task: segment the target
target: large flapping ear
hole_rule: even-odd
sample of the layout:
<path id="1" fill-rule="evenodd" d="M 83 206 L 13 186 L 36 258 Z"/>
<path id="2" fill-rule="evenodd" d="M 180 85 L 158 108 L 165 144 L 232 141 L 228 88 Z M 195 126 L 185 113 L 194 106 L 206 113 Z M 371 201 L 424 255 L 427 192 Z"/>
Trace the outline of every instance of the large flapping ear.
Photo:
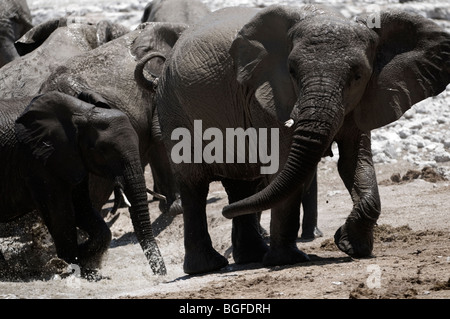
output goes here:
<path id="1" fill-rule="evenodd" d="M 230 53 L 234 61 L 238 83 L 255 90 L 255 96 L 261 106 L 282 121 L 288 120 L 297 96 L 293 86 L 288 67 L 288 57 L 292 48 L 292 42 L 288 35 L 290 28 L 301 18 L 297 10 L 290 10 L 290 8 L 279 6 L 271 6 L 260 11 L 241 29 L 234 40 L 230 49 Z"/>
<path id="2" fill-rule="evenodd" d="M 376 50 L 373 68 L 373 74 L 359 105 L 355 110 L 354 114 L 356 122 L 361 129 L 370 130 L 386 125 L 398 119 L 413 105 L 429 97 L 437 95 L 444 90 L 450 81 L 450 35 L 433 22 L 423 17 L 403 12 L 381 12 L 379 28 L 375 27 L 373 31 L 377 33 L 379 40 Z"/>
<path id="3" fill-rule="evenodd" d="M 74 118 L 79 112 L 71 101 L 66 95 L 56 92 L 50 92 L 33 99 L 22 114 L 16 121 L 15 129 L 17 138 L 19 142 L 28 147 L 33 157 L 37 160 L 42 162 L 44 166 L 48 167 L 50 171 L 67 181 L 74 184 L 78 183 L 85 174 L 84 166 L 80 156 L 77 142 L 78 128 Z"/>

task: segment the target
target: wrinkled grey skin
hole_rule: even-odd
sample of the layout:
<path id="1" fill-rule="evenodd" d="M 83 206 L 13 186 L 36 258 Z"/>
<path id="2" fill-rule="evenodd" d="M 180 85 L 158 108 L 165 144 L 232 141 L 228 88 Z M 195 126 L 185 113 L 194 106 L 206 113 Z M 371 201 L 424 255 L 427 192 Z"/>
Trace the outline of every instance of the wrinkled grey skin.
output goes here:
<path id="1" fill-rule="evenodd" d="M 206 4 L 198 0 L 155 0 L 147 4 L 143 15 L 141 19 L 142 22 L 148 22 L 152 21 L 157 22 L 178 22 L 190 25 L 195 24 L 211 12 Z M 301 238 L 307 240 L 311 240 L 317 237 L 320 237 L 322 233 L 317 226 L 318 211 L 317 210 L 317 180 L 315 177 L 311 184 L 311 190 L 307 191 L 302 200 L 302 204 L 304 213 L 303 218 Z M 263 229 L 262 230 L 264 236 L 267 232 Z"/>
<path id="2" fill-rule="evenodd" d="M 150 164 L 154 184 L 159 186 L 157 191 L 166 197 L 167 202 L 161 201 L 160 208 L 162 212 L 171 212 L 175 214 L 181 212 L 176 183 L 171 173 L 170 163 L 164 145 L 160 140 L 158 131 L 157 122 L 154 117 L 153 102 L 154 91 L 141 88 L 135 80 L 135 71 L 140 60 L 155 51 L 167 56 L 180 35 L 188 27 L 183 24 L 159 23 L 147 23 L 141 25 L 138 29 L 110 42 L 96 49 L 73 58 L 64 65 L 53 72 L 42 86 L 40 92 L 59 91 L 76 97 L 82 91 L 94 91 L 113 108 L 121 110 L 128 116 L 139 138 L 141 161 L 143 166 Z M 109 181 L 97 180 L 91 187 L 95 207 L 99 209 L 105 204 L 111 194 L 113 185 Z M 161 71 L 163 60 L 155 58 L 145 65 L 149 72 L 157 74 Z"/>
<path id="3" fill-rule="evenodd" d="M 142 23 L 147 22 L 165 22 L 184 23 L 188 25 L 191 25 L 197 22 L 205 16 L 210 13 L 209 7 L 199 0 L 153 0 L 152 2 L 148 3 L 144 10 L 141 20 Z"/>
<path id="4" fill-rule="evenodd" d="M 299 228 L 298 215 L 298 202 L 318 163 L 335 140 L 339 148 L 338 170 L 353 200 L 353 208 L 344 225 L 336 232 L 335 242 L 342 251 L 354 257 L 370 256 L 373 248 L 373 228 L 380 214 L 381 207 L 371 152 L 370 131 L 396 120 L 415 103 L 442 92 L 450 81 L 450 36 L 434 23 L 422 17 L 401 12 L 380 12 L 380 28 L 368 28 L 365 17 L 351 21 L 325 8 L 272 6 L 259 11 L 243 8 L 229 8 L 214 12 L 199 24 L 186 31 L 176 45 L 160 79 L 156 102 L 163 138 L 169 151 L 179 141 L 171 139 L 171 133 L 178 127 L 186 127 L 193 135 L 193 121 L 201 118 L 204 131 L 208 128 L 280 128 L 280 170 L 261 184 L 268 186 L 246 199 L 249 187 L 261 179 L 258 164 L 176 164 L 174 168 L 179 183 L 184 212 L 185 238 L 185 273 L 211 272 L 224 266 L 228 263 L 212 246 L 206 223 L 205 207 L 208 184 L 213 180 L 223 180 L 231 203 L 223 209 L 224 216 L 233 219 L 232 241 L 243 244 L 236 248 L 239 262 L 261 262 L 265 265 L 283 265 L 306 261 L 310 258 L 298 249 L 295 242 Z M 255 228 L 254 213 L 271 208 L 270 248 L 266 247 Z M 293 125 L 288 128 L 283 123 L 292 118 Z"/>
<path id="5" fill-rule="evenodd" d="M 12 61 L 20 56 L 15 47 L 14 42 L 20 38 L 25 33 L 32 28 L 32 18 L 26 0 L 1 0 L 0 3 L 0 68 L 6 64 Z"/>
<path id="6" fill-rule="evenodd" d="M 113 181 L 117 187 L 122 189 L 131 204 L 130 213 L 136 235 L 154 272 L 158 274 L 166 274 L 165 266 L 153 234 L 149 215 L 144 174 L 140 162 L 138 138 L 127 116 L 120 111 L 111 109 L 104 103 L 97 106 L 82 101 L 76 98 L 56 92 L 51 92 L 34 98 L 27 107 L 28 100 L 1 100 L 0 105 L 0 150 L 1 176 L 0 222 L 5 223 L 35 210 L 39 211 L 54 241 L 58 257 L 70 264 L 79 264 L 84 271 L 94 270 L 100 266 L 101 258 L 109 246 L 111 239 L 111 232 L 98 211 L 94 209 L 89 194 L 89 173 L 101 176 Z M 85 243 L 78 245 L 77 227 L 85 231 L 89 237 Z"/>
<path id="7" fill-rule="evenodd" d="M 39 25 L 32 29 L 19 40 L 21 49 L 24 53 L 29 52 L 0 69 L 0 98 L 5 99 L 18 98 L 32 96 L 38 93 L 40 87 L 47 77 L 58 67 L 66 63 L 70 58 L 96 48 L 114 38 L 111 35 L 118 37 L 129 32 L 129 30 L 119 25 L 112 24 L 107 21 L 102 21 L 95 25 L 87 24 L 83 24 L 67 23 L 67 19 L 56 19 Z"/>

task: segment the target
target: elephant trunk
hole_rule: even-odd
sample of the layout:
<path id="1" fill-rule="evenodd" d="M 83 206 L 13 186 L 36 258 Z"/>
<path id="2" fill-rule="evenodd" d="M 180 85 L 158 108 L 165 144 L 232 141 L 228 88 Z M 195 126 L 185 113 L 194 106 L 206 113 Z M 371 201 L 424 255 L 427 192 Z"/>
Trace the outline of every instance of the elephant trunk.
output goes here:
<path id="1" fill-rule="evenodd" d="M 151 73 L 152 79 L 147 79 L 144 74 L 144 69 L 146 64 L 151 60 L 155 58 L 161 58 L 165 63 L 166 59 L 162 53 L 156 52 L 151 52 L 146 54 L 143 58 L 139 60 L 136 66 L 134 74 L 136 82 L 141 88 L 152 91 L 152 92 L 156 91 L 158 83 L 158 77 Z"/>
<path id="2" fill-rule="evenodd" d="M 164 275 L 167 273 L 163 259 L 153 234 L 153 233 L 148 206 L 146 186 L 141 164 L 138 160 L 134 160 L 125 164 L 123 179 L 123 187 L 126 195 L 131 205 L 129 209 L 130 215 L 136 236 L 152 269 L 155 274 Z"/>
<path id="3" fill-rule="evenodd" d="M 306 86 L 301 97 L 294 107 L 291 117 L 294 122 L 291 148 L 284 167 L 269 185 L 257 194 L 227 206 L 223 210 L 223 215 L 228 218 L 249 214 L 269 209 L 288 198 L 311 177 L 323 155 L 327 150 L 344 119 L 344 109 L 342 102 L 341 90 L 335 86 L 325 84 L 321 81 L 316 85 Z"/>

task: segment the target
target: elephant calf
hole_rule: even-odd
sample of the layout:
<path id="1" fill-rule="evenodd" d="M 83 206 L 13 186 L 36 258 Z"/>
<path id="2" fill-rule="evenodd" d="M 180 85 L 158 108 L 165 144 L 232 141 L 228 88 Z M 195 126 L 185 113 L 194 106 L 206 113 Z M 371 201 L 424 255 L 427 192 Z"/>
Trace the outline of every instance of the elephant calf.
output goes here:
<path id="1" fill-rule="evenodd" d="M 116 187 L 126 194 L 130 204 L 130 214 L 136 235 L 154 272 L 160 274 L 167 273 L 158 247 L 153 236 L 148 208 L 145 181 L 140 160 L 137 136 L 127 116 L 120 111 L 109 109 L 106 102 L 99 102 L 95 105 L 85 102 L 80 99 L 57 92 L 50 92 L 36 97 L 28 105 L 29 99 L 0 101 L 0 165 L 1 169 L 0 174 L 0 222 L 7 222 L 19 217 L 35 209 L 39 211 L 54 241 L 58 257 L 69 263 L 78 264 L 85 270 L 95 269 L 100 265 L 101 257 L 110 245 L 111 233 L 102 217 L 93 207 L 89 193 L 89 173 L 113 180 Z M 77 245 L 77 227 L 85 231 L 90 238 L 84 243 Z M 87 100 L 92 94 L 83 93 L 79 97 Z"/>

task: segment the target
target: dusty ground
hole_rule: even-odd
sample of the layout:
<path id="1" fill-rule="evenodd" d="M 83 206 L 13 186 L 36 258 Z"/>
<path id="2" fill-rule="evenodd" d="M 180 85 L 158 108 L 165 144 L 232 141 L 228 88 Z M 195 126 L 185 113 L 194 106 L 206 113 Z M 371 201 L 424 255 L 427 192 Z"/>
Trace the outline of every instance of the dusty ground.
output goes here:
<path id="1" fill-rule="evenodd" d="M 373 258 L 363 259 L 353 259 L 336 249 L 332 240 L 335 230 L 343 223 L 351 208 L 351 201 L 338 175 L 335 162 L 327 160 L 321 163 L 319 169 L 319 227 L 324 235 L 310 242 L 298 242 L 299 247 L 311 256 L 311 262 L 291 266 L 266 268 L 259 264 L 235 265 L 231 256 L 229 266 L 221 271 L 201 276 L 187 276 L 182 272 L 183 252 L 183 235 L 182 216 L 176 216 L 170 221 L 160 215 L 155 202 L 150 204 L 154 229 L 169 272 L 166 277 L 156 277 L 151 274 L 134 236 L 126 209 L 119 209 L 120 216 L 111 226 L 114 238 L 101 271 L 105 278 L 97 282 L 91 282 L 78 278 L 63 279 L 54 275 L 49 276 L 52 270 L 43 251 L 51 251 L 51 241 L 45 240 L 39 235 L 38 244 L 32 244 L 25 255 L 13 250 L 5 253 L 10 262 L 30 263 L 30 251 L 46 265 L 46 275 L 31 276 L 24 266 L 11 278 L 3 277 L 0 281 L 0 298 L 134 298 L 173 299 L 184 298 L 207 299 L 274 298 L 290 299 L 309 298 L 392 298 L 396 299 L 415 298 L 450 298 L 450 181 L 441 179 L 440 168 L 448 169 L 450 163 L 422 174 L 420 168 L 406 162 L 376 165 L 382 205 L 382 213 L 376 229 L 376 239 Z M 210 190 L 208 209 L 208 218 L 210 233 L 216 249 L 223 254 L 229 253 L 230 247 L 231 222 L 221 216 L 221 208 L 228 202 L 220 184 L 213 183 Z M 270 214 L 265 212 L 262 219 L 263 226 L 269 230 Z M 6 241 L 7 244 L 19 239 L 15 237 Z M 403 180 L 405 176 L 416 179 Z M 150 185 L 151 176 L 146 174 Z"/>
<path id="2" fill-rule="evenodd" d="M 184 277 L 177 291 L 162 291 L 139 296 L 143 298 L 376 298 L 420 298 L 450 298 L 450 182 L 443 180 L 438 170 L 432 170 L 427 174 L 421 174 L 421 168 L 413 167 L 409 163 L 385 164 L 377 165 L 378 178 L 382 203 L 382 213 L 376 229 L 376 238 L 373 258 L 363 259 L 352 259 L 337 249 L 332 240 L 335 230 L 343 223 L 351 208 L 351 202 L 336 171 L 334 162 L 322 162 L 319 172 L 319 227 L 325 235 L 311 242 L 298 242 L 298 247 L 311 255 L 311 262 L 285 267 L 265 268 L 257 264 L 238 266 L 232 264 L 223 271 L 198 277 Z M 226 200 L 220 184 L 214 184 L 211 189 L 214 198 L 219 200 L 209 205 L 210 232 L 213 239 L 221 241 L 230 234 L 230 222 L 222 219 L 219 213 Z M 268 227 L 270 213 L 264 213 L 263 222 Z M 227 249 L 227 244 L 216 248 L 223 251 Z M 180 221 L 175 220 L 173 226 Z"/>

